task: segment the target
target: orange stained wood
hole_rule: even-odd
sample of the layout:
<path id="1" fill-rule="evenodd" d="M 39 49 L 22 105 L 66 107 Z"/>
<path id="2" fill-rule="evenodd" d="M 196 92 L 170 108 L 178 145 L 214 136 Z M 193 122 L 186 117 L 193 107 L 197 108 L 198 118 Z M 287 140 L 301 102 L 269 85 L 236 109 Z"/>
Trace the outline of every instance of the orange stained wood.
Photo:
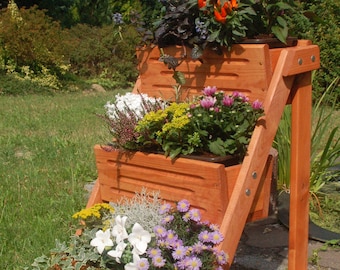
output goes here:
<path id="1" fill-rule="evenodd" d="M 232 263 L 243 229 L 256 200 L 267 168 L 267 157 L 278 127 L 286 103 L 292 103 L 291 183 L 291 200 L 289 242 L 289 270 L 302 270 L 307 269 L 308 233 L 308 223 L 309 213 L 308 209 L 309 181 L 311 94 L 311 71 L 319 68 L 320 63 L 319 54 L 319 48 L 308 41 L 299 41 L 298 46 L 289 48 L 269 50 L 266 45 L 235 45 L 231 52 L 223 51 L 223 57 L 209 53 L 203 55 L 203 63 L 194 63 L 185 58 L 178 69 L 186 74 L 187 83 L 184 87 L 190 96 L 200 94 L 204 86 L 216 86 L 220 90 L 228 92 L 237 90 L 249 96 L 251 100 L 259 99 L 264 102 L 265 116 L 260 119 L 259 124 L 255 129 L 248 149 L 248 153 L 238 171 L 229 172 L 233 174 L 238 174 L 237 179 L 232 188 L 215 182 L 216 187 L 220 186 L 222 192 L 226 192 L 227 203 L 219 196 L 207 193 L 206 203 L 211 206 L 216 203 L 221 221 L 221 230 L 226 238 L 219 247 L 229 254 L 228 268 Z M 158 48 L 153 49 L 142 49 L 138 53 L 140 76 L 135 85 L 134 92 L 139 91 L 154 96 L 160 96 L 166 98 L 173 98 L 172 86 L 174 82 L 171 71 L 162 63 L 158 62 L 159 54 Z M 104 199 L 108 194 L 93 193 L 88 204 Z M 179 48 L 164 50 L 166 54 L 181 56 L 183 51 Z M 221 176 L 223 169 L 218 168 L 212 178 L 216 179 Z M 98 180 L 94 190 L 102 190 Z M 191 169 L 204 171 L 210 169 L 199 167 Z M 186 179 L 180 168 L 180 178 Z M 201 194 L 199 198 L 203 199 L 205 194 Z M 182 170 L 188 169 L 184 165 Z M 97 177 L 105 178 L 109 175 Z M 191 190 L 190 185 L 185 188 Z M 175 177 L 177 182 L 181 180 Z"/>

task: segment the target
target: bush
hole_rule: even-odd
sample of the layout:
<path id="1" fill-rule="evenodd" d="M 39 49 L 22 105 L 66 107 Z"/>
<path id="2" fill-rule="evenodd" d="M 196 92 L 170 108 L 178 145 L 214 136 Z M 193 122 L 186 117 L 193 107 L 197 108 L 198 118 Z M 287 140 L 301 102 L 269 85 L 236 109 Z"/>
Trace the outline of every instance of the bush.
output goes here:
<path id="1" fill-rule="evenodd" d="M 71 65 L 71 72 L 83 78 L 96 78 L 97 82 L 102 81 L 112 81 L 111 88 L 131 86 L 136 80 L 138 73 L 136 69 L 135 49 L 138 42 L 138 36 L 134 28 L 129 25 L 112 25 L 100 27 L 92 27 L 88 25 L 80 24 L 73 27 L 68 31 L 67 50 Z"/>
<path id="2" fill-rule="evenodd" d="M 0 21 L 0 47 L 1 69 L 16 76 L 23 78 L 27 80 L 31 80 L 41 85 L 53 88 L 60 88 L 59 80 L 68 68 L 68 60 L 64 57 L 63 36 L 63 32 L 58 23 L 53 21 L 46 15 L 44 11 L 38 10 L 36 6 L 29 9 L 16 10 L 16 5 L 10 4 L 6 10 L 2 11 L 2 15 Z"/>
<path id="3" fill-rule="evenodd" d="M 316 44 L 320 47 L 321 67 L 316 73 L 313 82 L 314 89 L 313 90 L 313 99 L 317 100 L 321 98 L 325 90 L 331 85 L 333 80 L 340 76 L 340 68 L 338 63 L 340 62 L 340 44 L 339 42 L 340 30 L 339 26 L 340 22 L 339 18 L 340 10 L 340 2 L 336 0 L 311 0 L 307 1 L 302 1 L 301 7 L 305 12 L 305 14 L 310 20 L 309 24 L 302 18 L 294 20 L 295 22 L 295 32 L 300 33 L 300 37 L 312 40 L 314 44 Z M 340 87 L 338 83 L 332 95 L 339 97 L 338 98 L 337 102 L 340 103 Z"/>

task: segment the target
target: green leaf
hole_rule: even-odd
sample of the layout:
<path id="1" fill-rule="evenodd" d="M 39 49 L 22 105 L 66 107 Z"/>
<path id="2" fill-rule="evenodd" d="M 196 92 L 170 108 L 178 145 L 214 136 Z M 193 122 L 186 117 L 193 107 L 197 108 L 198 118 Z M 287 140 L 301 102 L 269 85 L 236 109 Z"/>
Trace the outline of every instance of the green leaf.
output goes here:
<path id="1" fill-rule="evenodd" d="M 216 140 L 209 143 L 209 150 L 214 154 L 221 156 L 225 156 L 225 151 L 224 142 L 220 139 L 222 138 L 217 138 Z"/>
<path id="2" fill-rule="evenodd" d="M 184 85 L 186 81 L 185 77 L 183 73 L 179 71 L 174 71 L 173 78 L 175 79 L 176 83 L 181 84 L 179 85 Z"/>
<path id="3" fill-rule="evenodd" d="M 280 26 L 273 26 L 271 29 L 272 33 L 282 42 L 286 44 L 286 39 L 288 35 L 288 29 L 279 27 Z"/>

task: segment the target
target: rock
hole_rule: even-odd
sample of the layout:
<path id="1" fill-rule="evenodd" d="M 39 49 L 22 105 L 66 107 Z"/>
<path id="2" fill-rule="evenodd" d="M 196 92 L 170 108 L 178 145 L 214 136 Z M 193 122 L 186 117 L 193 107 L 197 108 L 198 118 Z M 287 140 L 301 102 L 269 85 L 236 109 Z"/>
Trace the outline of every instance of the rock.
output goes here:
<path id="1" fill-rule="evenodd" d="M 97 84 L 92 84 L 91 87 L 92 90 L 96 92 L 103 93 L 107 92 L 106 91 L 101 85 Z"/>

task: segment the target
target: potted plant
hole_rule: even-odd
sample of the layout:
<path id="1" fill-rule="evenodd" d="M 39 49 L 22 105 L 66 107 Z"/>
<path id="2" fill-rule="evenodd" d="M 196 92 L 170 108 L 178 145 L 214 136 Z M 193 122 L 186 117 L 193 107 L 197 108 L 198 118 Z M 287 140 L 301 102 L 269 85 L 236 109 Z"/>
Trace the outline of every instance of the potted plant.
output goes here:
<path id="1" fill-rule="evenodd" d="M 49 254 L 36 258 L 30 269 L 94 269 L 98 270 L 121 269 L 127 270 L 142 269 L 202 269 L 206 270 L 221 269 L 226 264 L 227 256 L 224 251 L 218 251 L 216 246 L 224 240 L 218 227 L 203 219 L 200 214 L 200 210 L 191 207 L 190 202 L 185 199 L 178 201 L 175 207 L 163 202 L 159 197 L 159 193 L 148 193 L 144 190 L 136 194 L 130 199 L 125 198 L 121 203 L 97 204 L 90 208 L 84 209 L 74 214 L 73 218 L 81 221 L 80 232 L 72 236 L 68 243 L 57 243 L 56 247 Z"/>
<path id="2" fill-rule="evenodd" d="M 101 116 L 106 122 L 113 138 L 112 142 L 102 146 L 96 144 L 95 151 L 98 176 L 97 185 L 89 201 L 88 205 L 103 201 L 116 201 L 125 196 L 131 196 L 145 187 L 152 190 L 161 190 L 162 198 L 170 202 L 175 202 L 184 197 L 191 201 L 194 206 L 202 209 L 202 215 L 213 222 L 219 223 L 226 208 L 236 182 L 236 178 L 249 141 L 258 118 L 264 114 L 261 102 L 257 100 L 250 102 L 246 96 L 238 92 L 227 94 L 214 87 L 205 87 L 200 95 L 185 102 L 171 102 L 141 94 L 128 93 L 122 96 L 117 94 L 114 102 L 109 102 L 105 105 L 106 113 Z M 267 171 L 261 179 L 261 188 L 256 199 L 248 220 L 254 220 L 268 215 L 271 177 L 271 162 L 268 162 Z"/>

